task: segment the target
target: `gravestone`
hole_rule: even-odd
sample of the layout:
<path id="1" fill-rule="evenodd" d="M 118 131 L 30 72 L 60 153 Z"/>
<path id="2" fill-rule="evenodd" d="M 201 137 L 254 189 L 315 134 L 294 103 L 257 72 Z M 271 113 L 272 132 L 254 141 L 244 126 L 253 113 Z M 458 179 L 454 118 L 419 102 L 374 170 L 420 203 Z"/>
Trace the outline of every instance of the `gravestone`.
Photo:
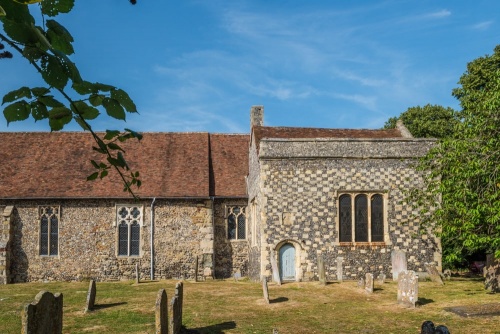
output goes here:
<path id="1" fill-rule="evenodd" d="M 324 259 L 322 255 L 319 255 L 318 258 L 318 270 L 319 282 L 324 285 L 326 285 L 327 282 L 326 281 L 325 266 Z"/>
<path id="2" fill-rule="evenodd" d="M 281 280 L 278 268 L 276 261 L 275 257 L 274 259 L 274 254 L 271 253 L 270 258 L 271 265 L 272 269 L 272 275 L 273 281 L 279 285 L 281 285 Z"/>
<path id="3" fill-rule="evenodd" d="M 139 284 L 140 279 L 138 267 L 138 263 L 135 264 L 136 280 L 136 284 Z"/>
<path id="4" fill-rule="evenodd" d="M 46 291 L 40 291 L 36 296 L 33 303 L 25 305 L 22 315 L 22 334 L 28 334 L 35 333 L 58 334 L 62 334 L 63 312 L 63 295 L 60 293 L 53 294 Z"/>
<path id="5" fill-rule="evenodd" d="M 198 278 L 199 268 L 198 256 L 196 256 L 195 261 L 195 274 L 194 272 L 195 278 L 195 282 L 198 282 Z"/>
<path id="6" fill-rule="evenodd" d="M 397 299 L 398 303 L 404 306 L 408 307 L 412 307 L 414 308 L 418 300 L 418 277 L 414 271 L 401 271 L 398 276 L 398 284 Z"/>
<path id="7" fill-rule="evenodd" d="M 268 305 L 270 303 L 269 298 L 268 287 L 267 280 L 264 276 L 262 280 L 262 284 L 264 299 Z"/>
<path id="8" fill-rule="evenodd" d="M 85 313 L 93 310 L 95 304 L 96 290 L 96 285 L 94 280 L 91 280 L 89 286 L 86 303 Z"/>
<path id="9" fill-rule="evenodd" d="M 370 294 L 373 293 L 374 287 L 374 283 L 373 274 L 371 273 L 366 273 L 365 276 L 365 291 Z"/>
<path id="10" fill-rule="evenodd" d="M 178 334 L 181 332 L 182 324 L 182 319 L 183 297 L 183 282 L 177 282 L 175 289 L 175 294 L 171 301 L 170 305 L 169 316 L 170 314 L 169 323 L 169 334 Z"/>
<path id="11" fill-rule="evenodd" d="M 377 282 L 380 284 L 384 284 L 385 282 L 386 276 L 385 274 L 381 272 L 378 276 L 377 278 Z"/>
<path id="12" fill-rule="evenodd" d="M 393 250 L 391 253 L 392 271 L 393 281 L 398 281 L 398 274 L 403 271 L 407 271 L 407 264 L 406 253 L 400 250 Z"/>
<path id="13" fill-rule="evenodd" d="M 342 282 L 343 280 L 343 257 L 339 257 L 336 259 L 337 265 L 337 278 L 338 282 Z"/>
<path id="14" fill-rule="evenodd" d="M 358 288 L 363 289 L 365 288 L 365 280 L 362 278 L 359 279 L 357 284 Z"/>
<path id="15" fill-rule="evenodd" d="M 179 315 L 181 324 L 182 324 L 183 308 L 183 283 L 181 282 L 177 282 L 175 288 L 175 296 L 178 297 L 180 306 L 179 309 Z"/>
<path id="16" fill-rule="evenodd" d="M 444 285 L 443 281 L 435 265 L 427 263 L 425 263 L 424 266 L 431 280 L 432 281 L 437 283 L 441 285 Z"/>
<path id="17" fill-rule="evenodd" d="M 168 312 L 167 295 L 164 289 L 160 289 L 157 296 L 155 307 L 155 314 L 156 334 L 168 334 Z"/>

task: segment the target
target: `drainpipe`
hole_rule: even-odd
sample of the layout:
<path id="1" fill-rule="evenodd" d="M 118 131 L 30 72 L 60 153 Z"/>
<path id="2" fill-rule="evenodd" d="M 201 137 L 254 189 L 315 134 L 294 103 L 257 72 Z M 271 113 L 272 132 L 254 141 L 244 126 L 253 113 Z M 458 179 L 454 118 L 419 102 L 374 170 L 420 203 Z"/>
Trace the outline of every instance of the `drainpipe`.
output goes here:
<path id="1" fill-rule="evenodd" d="M 150 270 L 150 278 L 152 282 L 154 279 L 154 205 L 156 198 L 153 198 L 150 208 L 150 255 L 151 253 L 150 265 L 151 269 Z"/>

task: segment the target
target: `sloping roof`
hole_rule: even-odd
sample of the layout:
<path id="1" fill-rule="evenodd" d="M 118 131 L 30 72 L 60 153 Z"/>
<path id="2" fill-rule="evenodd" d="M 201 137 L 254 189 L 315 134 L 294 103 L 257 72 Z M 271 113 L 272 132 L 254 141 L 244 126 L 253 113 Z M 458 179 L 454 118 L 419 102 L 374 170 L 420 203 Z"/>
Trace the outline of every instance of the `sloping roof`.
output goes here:
<path id="1" fill-rule="evenodd" d="M 286 139 L 296 139 L 301 138 L 305 139 L 310 138 L 356 138 L 360 139 L 403 138 L 400 130 L 396 128 L 392 129 L 379 129 L 375 130 L 369 129 L 338 129 L 316 128 L 284 127 L 253 126 L 253 131 L 254 139 L 258 150 L 260 141 L 265 138 Z"/>
<path id="2" fill-rule="evenodd" d="M 169 198 L 221 196 L 221 195 L 242 196 L 246 195 L 244 179 L 248 172 L 248 154 L 241 154 L 248 150 L 248 136 L 236 135 L 210 135 L 206 133 L 144 133 L 142 141 L 133 140 L 120 144 L 126 151 L 125 157 L 132 171 L 139 171 L 143 185 L 136 193 L 142 197 L 152 197 Z M 90 162 L 91 158 L 99 162 L 104 158 L 92 150 L 94 143 L 90 133 L 74 132 L 35 133 L 0 133 L 0 198 L 125 198 L 130 196 L 123 191 L 121 182 L 116 172 L 111 172 L 104 180 L 86 181 L 86 177 L 95 171 Z M 212 160 L 218 163 L 230 165 L 230 157 L 238 156 L 242 165 L 231 169 L 216 168 L 212 174 L 210 170 L 210 150 L 216 155 Z M 211 173 L 217 186 L 211 190 L 210 185 Z M 214 149 L 209 149 L 209 137 L 214 138 Z M 232 185 L 231 190 L 225 189 L 224 185 Z"/>

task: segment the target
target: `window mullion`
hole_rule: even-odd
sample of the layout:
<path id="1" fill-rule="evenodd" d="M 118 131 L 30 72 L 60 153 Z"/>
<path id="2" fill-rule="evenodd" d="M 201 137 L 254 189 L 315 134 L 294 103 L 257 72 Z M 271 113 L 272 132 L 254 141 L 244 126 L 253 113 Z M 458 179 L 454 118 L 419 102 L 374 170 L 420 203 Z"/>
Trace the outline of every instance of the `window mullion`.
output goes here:
<path id="1" fill-rule="evenodd" d="M 368 242 L 371 242 L 371 195 L 369 194 L 367 194 L 367 217 L 368 227 L 367 225 L 368 233 L 368 239 L 367 237 Z"/>

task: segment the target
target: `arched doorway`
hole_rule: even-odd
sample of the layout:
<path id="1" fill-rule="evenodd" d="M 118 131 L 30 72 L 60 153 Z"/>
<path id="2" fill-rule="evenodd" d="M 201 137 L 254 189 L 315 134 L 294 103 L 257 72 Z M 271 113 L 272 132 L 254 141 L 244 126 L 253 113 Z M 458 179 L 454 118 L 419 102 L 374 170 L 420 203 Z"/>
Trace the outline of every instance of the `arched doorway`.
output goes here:
<path id="1" fill-rule="evenodd" d="M 295 269 L 295 247 L 290 243 L 286 243 L 280 248 L 279 253 L 280 275 L 281 281 L 295 281 L 296 276 Z"/>

